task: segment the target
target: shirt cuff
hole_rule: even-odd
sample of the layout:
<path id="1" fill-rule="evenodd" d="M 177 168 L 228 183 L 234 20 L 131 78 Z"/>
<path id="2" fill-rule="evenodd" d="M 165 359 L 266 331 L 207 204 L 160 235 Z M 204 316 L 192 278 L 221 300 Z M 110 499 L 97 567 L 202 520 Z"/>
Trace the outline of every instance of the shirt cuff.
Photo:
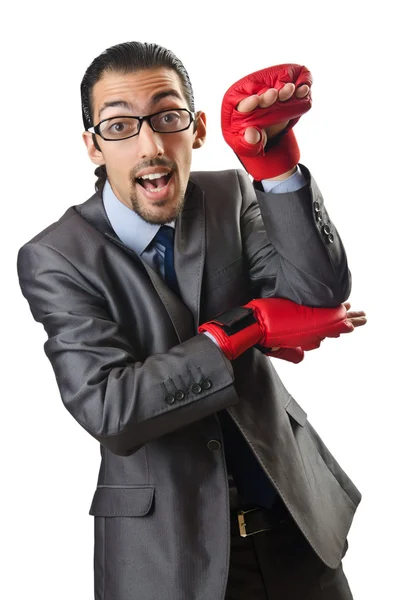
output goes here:
<path id="1" fill-rule="evenodd" d="M 300 189 L 305 186 L 307 182 L 305 177 L 300 169 L 299 165 L 297 165 L 297 170 L 290 177 L 286 179 L 281 181 L 273 180 L 262 180 L 262 185 L 264 192 L 279 193 L 283 193 L 296 191 Z"/>
<path id="2" fill-rule="evenodd" d="M 203 332 L 204 334 L 205 335 L 211 339 L 218 347 L 220 347 L 218 343 L 214 337 L 213 335 L 208 332 Z"/>

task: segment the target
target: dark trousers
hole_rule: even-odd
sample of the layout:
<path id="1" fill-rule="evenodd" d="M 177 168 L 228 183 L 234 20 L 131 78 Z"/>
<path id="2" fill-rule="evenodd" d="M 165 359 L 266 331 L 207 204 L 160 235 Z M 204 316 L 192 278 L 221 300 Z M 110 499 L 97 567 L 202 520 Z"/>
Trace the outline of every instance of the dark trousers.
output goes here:
<path id="1" fill-rule="evenodd" d="M 240 537 L 237 522 L 236 510 L 231 512 L 231 551 L 229 576 L 225 600 L 353 600 L 351 592 L 341 564 L 335 570 L 327 567 L 317 556 L 284 508 L 281 522 L 268 531 L 245 537 Z"/>

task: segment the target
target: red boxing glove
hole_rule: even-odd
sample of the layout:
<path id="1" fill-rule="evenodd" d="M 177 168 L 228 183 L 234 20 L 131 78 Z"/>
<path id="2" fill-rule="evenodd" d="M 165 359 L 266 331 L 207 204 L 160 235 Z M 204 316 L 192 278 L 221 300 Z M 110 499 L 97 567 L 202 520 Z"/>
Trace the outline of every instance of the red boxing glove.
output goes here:
<path id="1" fill-rule="evenodd" d="M 343 333 L 348 333 L 354 330 L 354 325 L 346 318 L 347 310 L 343 304 L 335 308 L 313 308 L 297 304 L 289 300 L 273 298 L 251 300 L 245 307 L 254 309 L 255 318 L 264 334 L 260 344 L 266 347 L 294 348 L 298 346 L 303 350 L 311 350 L 319 347 L 321 341 L 327 337 L 338 337 Z"/>
<path id="2" fill-rule="evenodd" d="M 258 344 L 266 348 L 279 347 L 283 349 L 295 349 L 299 346 L 302 351 L 318 348 L 322 340 L 327 337 L 337 337 L 341 334 L 353 331 L 354 327 L 346 317 L 347 313 L 345 306 L 341 305 L 335 308 L 313 308 L 300 305 L 289 300 L 274 298 L 253 300 L 244 306 L 235 308 L 220 314 L 212 321 L 202 324 L 198 329 L 198 333 L 209 332 L 216 339 L 221 349 L 229 360 L 233 360 L 249 348 Z"/>
<path id="3" fill-rule="evenodd" d="M 221 112 L 221 125 L 224 139 L 237 155 L 248 172 L 255 180 L 259 180 L 275 177 L 290 170 L 299 162 L 300 154 L 294 133 L 291 129 L 298 121 L 301 116 L 311 108 L 312 102 L 310 91 L 304 98 L 298 98 L 294 95 L 286 101 L 282 102 L 278 100 L 272 105 L 266 108 L 257 108 L 250 112 L 241 113 L 236 108 L 242 100 L 251 95 L 260 95 L 272 88 L 279 90 L 287 83 L 293 83 L 296 88 L 305 84 L 311 87 L 312 81 L 311 73 L 306 67 L 295 64 L 283 64 L 264 69 L 253 73 L 239 80 L 228 89 L 223 98 Z M 268 142 L 265 149 L 261 140 L 256 144 L 249 144 L 244 137 L 245 130 L 249 127 L 256 128 L 262 137 L 262 129 L 282 122 L 289 121 L 284 131 L 273 139 Z"/>

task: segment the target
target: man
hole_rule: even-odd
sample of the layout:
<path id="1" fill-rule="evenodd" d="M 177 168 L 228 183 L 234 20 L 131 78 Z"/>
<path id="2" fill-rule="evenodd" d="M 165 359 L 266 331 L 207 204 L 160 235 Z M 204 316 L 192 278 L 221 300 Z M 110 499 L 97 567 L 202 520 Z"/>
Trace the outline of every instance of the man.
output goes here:
<path id="1" fill-rule="evenodd" d="M 18 259 L 20 283 L 35 319 L 43 324 L 49 337 L 44 350 L 52 363 L 64 404 L 80 424 L 101 443 L 102 463 L 90 513 L 95 516 L 95 600 L 203 600 L 275 598 L 352 598 L 340 562 L 346 548 L 346 536 L 361 496 L 308 422 L 304 411 L 284 388 L 267 354 L 298 363 L 304 351 L 318 347 L 324 338 L 347 333 L 365 322 L 363 313 L 347 312 L 350 278 L 343 246 L 324 206 L 322 196 L 306 167 L 289 164 L 298 155 L 291 136 L 294 116 L 261 129 L 256 121 L 236 135 L 242 144 L 260 145 L 249 159 L 241 152 L 240 160 L 255 169 L 268 160 L 285 170 L 255 183 L 256 193 L 243 171 L 190 173 L 192 149 L 201 147 L 205 139 L 205 114 L 195 111 L 191 84 L 182 63 L 169 51 L 152 44 L 128 43 L 109 48 L 91 63 L 81 85 L 86 148 L 98 171 L 97 193 L 85 203 L 71 207 L 61 218 L 21 248 Z M 305 107 L 310 88 L 308 77 L 296 90 L 293 81 L 260 93 L 247 93 L 235 108 L 243 115 L 267 114 L 282 102 Z M 223 118 L 225 138 L 233 141 L 233 127 L 226 96 Z M 268 193 L 259 188 L 274 185 L 279 188 Z M 278 194 L 282 182 L 290 191 Z"/>

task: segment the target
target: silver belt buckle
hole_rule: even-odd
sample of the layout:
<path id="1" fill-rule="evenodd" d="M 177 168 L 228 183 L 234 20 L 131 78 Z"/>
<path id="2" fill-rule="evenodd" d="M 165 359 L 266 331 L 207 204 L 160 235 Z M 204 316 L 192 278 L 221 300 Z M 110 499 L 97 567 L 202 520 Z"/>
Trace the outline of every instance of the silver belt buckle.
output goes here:
<path id="1" fill-rule="evenodd" d="M 267 529 L 261 529 L 251 532 L 247 533 L 245 515 L 262 509 L 260 508 L 256 508 L 245 511 L 241 510 L 239 510 L 237 515 L 238 519 L 239 529 L 240 536 L 245 538 L 246 537 L 265 531 L 269 530 Z"/>

